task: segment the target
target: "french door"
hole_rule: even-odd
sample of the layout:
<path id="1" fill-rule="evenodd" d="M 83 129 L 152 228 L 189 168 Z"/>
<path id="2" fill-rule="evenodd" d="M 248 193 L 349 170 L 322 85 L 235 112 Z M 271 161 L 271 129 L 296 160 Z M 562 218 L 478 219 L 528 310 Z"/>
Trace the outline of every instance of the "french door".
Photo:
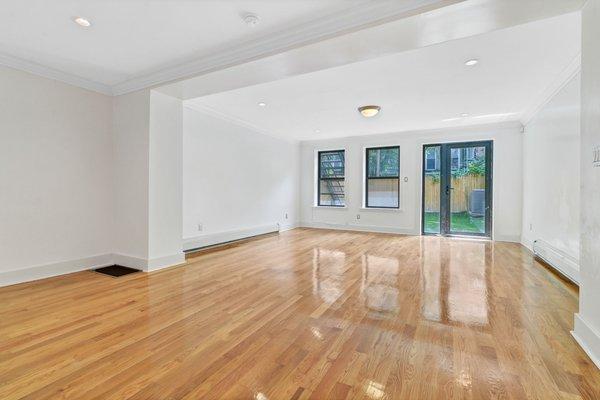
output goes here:
<path id="1" fill-rule="evenodd" d="M 491 140 L 474 142 L 431 144 L 423 146 L 422 212 L 422 233 L 428 235 L 491 237 L 492 227 L 492 172 L 493 144 Z"/>

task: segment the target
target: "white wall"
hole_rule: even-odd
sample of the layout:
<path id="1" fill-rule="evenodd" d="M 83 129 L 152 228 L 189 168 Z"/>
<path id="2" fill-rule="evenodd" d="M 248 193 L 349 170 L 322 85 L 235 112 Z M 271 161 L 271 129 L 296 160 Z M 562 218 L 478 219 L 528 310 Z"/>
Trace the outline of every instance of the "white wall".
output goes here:
<path id="1" fill-rule="evenodd" d="M 182 104 L 181 100 L 154 91 L 145 90 L 119 96 L 114 99 L 113 123 L 115 183 L 115 232 L 114 261 L 119 264 L 146 270 L 156 269 L 180 263 L 184 260 L 181 241 L 182 209 Z"/>
<path id="2" fill-rule="evenodd" d="M 114 235 L 115 239 L 114 253 L 119 255 L 118 263 L 134 267 L 142 267 L 141 263 L 148 257 L 148 201 L 149 181 L 148 177 L 149 159 L 149 137 L 150 91 L 145 90 L 120 96 L 114 98 L 113 127 L 114 177 L 114 191 L 115 213 Z"/>
<path id="3" fill-rule="evenodd" d="M 541 240 L 551 246 L 551 250 L 568 257 L 570 262 L 563 266 L 556 265 L 560 268 L 575 268 L 576 270 L 564 273 L 573 273 L 577 280 L 579 272 L 578 265 L 579 261 L 580 229 L 579 218 L 580 176 L 580 74 L 577 74 L 544 106 L 528 124 L 524 136 L 523 166 L 524 171 L 522 243 L 531 249 L 534 240 Z"/>
<path id="4" fill-rule="evenodd" d="M 187 249 L 220 241 L 231 240 L 239 230 L 242 236 L 262 232 L 264 228 L 279 223 L 283 229 L 294 226 L 298 220 L 299 176 L 299 144 L 279 140 L 186 107 L 184 107 L 183 200 L 183 234 Z M 198 224 L 202 224 L 202 231 L 198 231 Z"/>
<path id="5" fill-rule="evenodd" d="M 182 200 L 183 180 L 182 176 L 183 138 L 183 118 L 182 101 L 152 90 L 150 105 L 149 172 L 148 249 L 148 264 L 147 269 L 154 269 L 183 262 L 185 258 L 182 249 L 181 233 L 182 229 Z"/>
<path id="6" fill-rule="evenodd" d="M 37 266 L 46 266 L 25 273 L 35 277 L 52 276 L 56 262 L 60 271 L 68 272 L 86 265 L 102 263 L 102 257 L 111 251 L 112 223 L 113 219 L 112 182 L 113 165 L 111 131 L 111 98 L 106 96 L 48 79 L 0 66 L 0 284 L 18 281 L 23 274 L 2 274 L 8 271 L 21 270 Z M 77 264 L 69 261 L 83 260 Z"/>
<path id="7" fill-rule="evenodd" d="M 600 34 L 600 0 L 587 0 L 582 12 L 583 32 L 582 48 L 581 151 L 581 213 L 580 294 L 580 310 L 575 319 L 574 336 L 594 361 L 600 367 L 600 208 L 600 167 L 593 164 L 593 153 L 600 145 L 600 47 L 598 41 Z"/>
<path id="8" fill-rule="evenodd" d="M 493 202 L 494 212 L 493 235 L 496 240 L 520 241 L 521 228 L 522 156 L 522 136 L 519 126 L 507 124 L 494 126 L 428 131 L 408 132 L 392 134 L 361 136 L 319 141 L 301 142 L 301 224 L 306 226 L 361 229 L 394 232 L 409 234 L 421 234 L 421 197 L 422 145 L 430 143 L 453 142 L 494 139 L 494 171 Z M 361 209 L 363 201 L 363 148 L 380 145 L 400 145 L 400 173 L 401 177 L 400 198 L 400 210 L 369 210 Z M 320 149 L 346 149 L 346 208 L 323 208 L 314 206 L 315 152 Z"/>

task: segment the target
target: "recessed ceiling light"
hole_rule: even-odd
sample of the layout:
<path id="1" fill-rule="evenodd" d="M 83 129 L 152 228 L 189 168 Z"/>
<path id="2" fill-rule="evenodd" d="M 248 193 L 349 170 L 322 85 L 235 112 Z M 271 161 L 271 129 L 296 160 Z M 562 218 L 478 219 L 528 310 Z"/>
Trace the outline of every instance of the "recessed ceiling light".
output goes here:
<path id="1" fill-rule="evenodd" d="M 82 27 L 86 27 L 86 28 L 91 26 L 91 22 L 89 20 L 82 17 L 77 17 L 73 19 L 75 23 Z"/>
<path id="2" fill-rule="evenodd" d="M 259 101 L 258 106 L 263 107 L 265 107 L 267 104 L 264 102 L 260 102 Z"/>
<path id="3" fill-rule="evenodd" d="M 322 132 L 318 129 L 317 129 L 313 132 L 318 133 Z"/>
<path id="4" fill-rule="evenodd" d="M 365 105 L 367 106 L 362 106 L 358 108 L 358 110 L 361 114 L 362 116 L 366 118 L 370 118 L 376 116 L 380 111 L 380 106 L 374 105 Z"/>
<path id="5" fill-rule="evenodd" d="M 466 66 L 476 66 L 474 65 L 478 64 L 479 60 L 475 59 L 469 59 L 471 60 L 467 60 L 465 63 Z"/>
<path id="6" fill-rule="evenodd" d="M 246 25 L 250 27 L 254 27 L 259 24 L 260 20 L 260 18 L 255 14 L 249 13 L 243 16 L 243 20 Z"/>
<path id="7" fill-rule="evenodd" d="M 469 114 L 467 113 L 462 113 L 461 116 L 462 117 L 464 118 L 469 116 Z"/>

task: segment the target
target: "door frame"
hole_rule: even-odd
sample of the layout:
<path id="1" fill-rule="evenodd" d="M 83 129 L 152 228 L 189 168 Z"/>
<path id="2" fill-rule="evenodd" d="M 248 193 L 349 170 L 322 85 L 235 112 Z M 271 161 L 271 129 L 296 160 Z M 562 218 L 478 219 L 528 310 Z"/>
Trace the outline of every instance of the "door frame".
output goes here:
<path id="1" fill-rule="evenodd" d="M 426 143 L 422 144 L 421 158 L 421 234 L 429 236 L 462 237 L 471 237 L 489 239 L 493 239 L 493 146 L 494 142 L 492 138 L 488 140 L 481 140 L 461 142 Z M 486 232 L 482 233 L 460 232 L 451 233 L 450 228 L 449 208 L 451 195 L 448 190 L 442 188 L 449 188 L 448 175 L 442 171 L 450 171 L 451 161 L 448 156 L 450 148 L 457 148 L 472 147 L 474 146 L 485 147 L 486 151 L 486 174 L 485 181 L 486 185 L 485 198 L 486 203 L 485 228 Z M 425 163 L 426 162 L 425 153 L 426 147 L 440 146 L 440 233 L 429 233 L 425 232 Z"/>

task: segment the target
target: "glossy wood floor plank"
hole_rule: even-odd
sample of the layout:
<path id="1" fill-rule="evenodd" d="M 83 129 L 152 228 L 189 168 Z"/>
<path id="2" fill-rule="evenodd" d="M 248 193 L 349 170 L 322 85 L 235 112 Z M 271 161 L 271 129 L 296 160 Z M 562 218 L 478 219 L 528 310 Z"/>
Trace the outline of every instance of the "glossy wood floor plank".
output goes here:
<path id="1" fill-rule="evenodd" d="M 0 398 L 5 399 L 285 399 L 600 399 L 600 373 L 571 337 L 573 313 L 577 311 L 578 290 L 535 261 L 527 250 L 518 244 L 307 229 L 298 229 L 194 255 L 184 266 L 151 273 L 112 278 L 87 271 L 0 289 Z"/>

